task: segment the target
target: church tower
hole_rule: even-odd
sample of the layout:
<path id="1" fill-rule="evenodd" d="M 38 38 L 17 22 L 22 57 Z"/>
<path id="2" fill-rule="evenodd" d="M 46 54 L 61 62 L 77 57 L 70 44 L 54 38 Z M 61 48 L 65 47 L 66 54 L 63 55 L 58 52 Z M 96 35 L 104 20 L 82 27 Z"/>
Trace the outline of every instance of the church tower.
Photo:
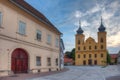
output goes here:
<path id="1" fill-rule="evenodd" d="M 106 45 L 107 47 L 106 42 L 107 44 L 106 40 L 106 36 L 107 32 L 105 31 L 106 29 L 103 24 L 103 21 L 101 16 L 101 23 L 99 28 L 98 29 L 98 47 L 100 51 L 99 55 L 100 53 L 102 57 L 103 56 L 101 59 L 102 64 L 105 65 L 107 60 L 106 61 L 107 54 L 107 50 Z"/>
<path id="2" fill-rule="evenodd" d="M 79 51 L 83 49 L 82 47 L 83 47 L 85 37 L 83 33 L 84 32 L 81 27 L 81 22 L 79 20 L 79 27 L 77 31 L 75 32 L 77 32 L 76 37 L 76 41 L 75 41 L 76 43 L 75 47 L 76 45 L 75 51 L 76 49 L 75 60 L 75 64 L 78 65 L 79 63 L 78 58 L 77 60 L 78 55 L 79 57 L 80 55 Z M 77 55 L 77 53 L 78 53 L 78 54 Z"/>

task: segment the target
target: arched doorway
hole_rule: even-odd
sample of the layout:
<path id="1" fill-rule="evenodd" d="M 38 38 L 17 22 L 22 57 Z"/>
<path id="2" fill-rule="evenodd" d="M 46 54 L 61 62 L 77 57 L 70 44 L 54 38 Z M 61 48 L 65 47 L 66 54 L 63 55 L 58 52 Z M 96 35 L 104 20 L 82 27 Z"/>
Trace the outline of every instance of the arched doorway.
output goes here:
<path id="1" fill-rule="evenodd" d="M 27 73 L 28 67 L 28 55 L 26 51 L 22 49 L 18 48 L 14 50 L 12 54 L 11 61 L 11 70 L 15 73 Z"/>

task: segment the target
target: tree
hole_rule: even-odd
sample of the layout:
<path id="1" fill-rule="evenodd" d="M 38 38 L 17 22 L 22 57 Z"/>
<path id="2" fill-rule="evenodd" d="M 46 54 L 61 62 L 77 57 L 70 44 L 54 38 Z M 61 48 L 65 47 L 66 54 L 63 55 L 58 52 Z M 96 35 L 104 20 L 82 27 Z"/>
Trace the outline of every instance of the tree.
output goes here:
<path id="1" fill-rule="evenodd" d="M 73 58 L 71 59 L 75 60 L 75 48 L 73 48 L 70 52 L 68 51 L 65 52 L 65 55 L 69 58 Z"/>
<path id="2" fill-rule="evenodd" d="M 107 63 L 110 64 L 111 62 L 111 58 L 109 52 L 107 50 Z"/>
<path id="3" fill-rule="evenodd" d="M 74 61 L 75 59 L 75 48 L 73 48 L 71 52 L 71 57 Z"/>

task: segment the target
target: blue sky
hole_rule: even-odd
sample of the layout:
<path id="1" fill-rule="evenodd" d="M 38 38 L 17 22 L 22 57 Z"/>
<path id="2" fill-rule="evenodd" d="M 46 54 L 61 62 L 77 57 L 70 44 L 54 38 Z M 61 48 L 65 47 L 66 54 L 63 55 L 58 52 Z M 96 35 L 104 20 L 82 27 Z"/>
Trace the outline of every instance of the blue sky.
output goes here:
<path id="1" fill-rule="evenodd" d="M 97 42 L 97 36 L 98 28 L 100 25 L 100 20 L 102 15 L 103 21 L 103 23 L 106 28 L 107 34 L 107 46 L 110 53 L 117 53 L 120 49 L 120 13 L 120 0 L 26 0 L 26 2 L 27 2 L 35 8 L 46 16 L 52 23 L 53 24 L 63 33 L 63 37 L 62 37 L 64 41 L 65 47 L 66 48 L 65 51 L 71 51 L 75 46 L 75 37 L 76 31 L 78 28 L 79 22 L 79 18 L 81 21 L 81 25 L 85 35 L 86 39 L 90 36 L 94 38 Z"/>

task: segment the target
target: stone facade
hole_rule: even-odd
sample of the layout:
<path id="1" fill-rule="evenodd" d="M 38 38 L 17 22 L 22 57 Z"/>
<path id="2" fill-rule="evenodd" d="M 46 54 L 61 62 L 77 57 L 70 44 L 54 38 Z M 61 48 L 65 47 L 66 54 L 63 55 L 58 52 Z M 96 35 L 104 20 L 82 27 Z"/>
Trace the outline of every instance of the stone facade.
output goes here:
<path id="1" fill-rule="evenodd" d="M 48 21 L 45 17 L 36 10 L 34 10 L 31 6 L 30 9 L 37 13 L 33 13 L 25 8 L 26 4 L 29 9 L 29 5 L 23 0 L 1 0 L 0 3 L 0 13 L 2 14 L 0 22 L 0 76 L 9 75 L 15 73 L 19 73 L 30 72 L 34 73 L 41 72 L 54 71 L 59 70 L 60 50 L 59 45 L 60 37 L 61 33 Z M 20 26 L 22 26 L 21 30 L 25 25 L 25 33 L 23 34 L 20 33 Z M 37 30 L 40 30 L 40 35 L 37 35 Z M 25 23 L 21 24 L 20 24 L 20 21 Z M 51 39 L 48 39 L 48 35 L 50 35 L 49 38 Z M 42 18 L 39 17 L 42 16 Z M 14 2 L 17 1 L 19 2 Z M 50 43 L 47 42 L 49 41 Z M 21 3 L 19 3 L 20 1 Z M 20 4 L 22 3 L 22 5 Z M 24 8 L 23 6 L 24 4 Z M 24 33 L 24 30 L 23 31 Z"/>
<path id="2" fill-rule="evenodd" d="M 101 24 L 99 28 L 99 32 L 97 33 L 98 35 L 98 42 L 97 42 L 91 37 L 89 37 L 89 38 L 85 40 L 85 34 L 84 36 L 83 31 L 80 24 L 78 31 L 77 29 L 77 33 L 75 37 L 76 37 L 75 40 L 76 38 L 75 42 L 76 46 L 75 50 L 76 48 L 75 57 L 75 65 L 106 65 L 106 60 L 107 54 L 106 56 L 107 51 L 106 44 L 106 33 L 105 28 L 102 23 L 102 18 L 101 20 Z"/>

